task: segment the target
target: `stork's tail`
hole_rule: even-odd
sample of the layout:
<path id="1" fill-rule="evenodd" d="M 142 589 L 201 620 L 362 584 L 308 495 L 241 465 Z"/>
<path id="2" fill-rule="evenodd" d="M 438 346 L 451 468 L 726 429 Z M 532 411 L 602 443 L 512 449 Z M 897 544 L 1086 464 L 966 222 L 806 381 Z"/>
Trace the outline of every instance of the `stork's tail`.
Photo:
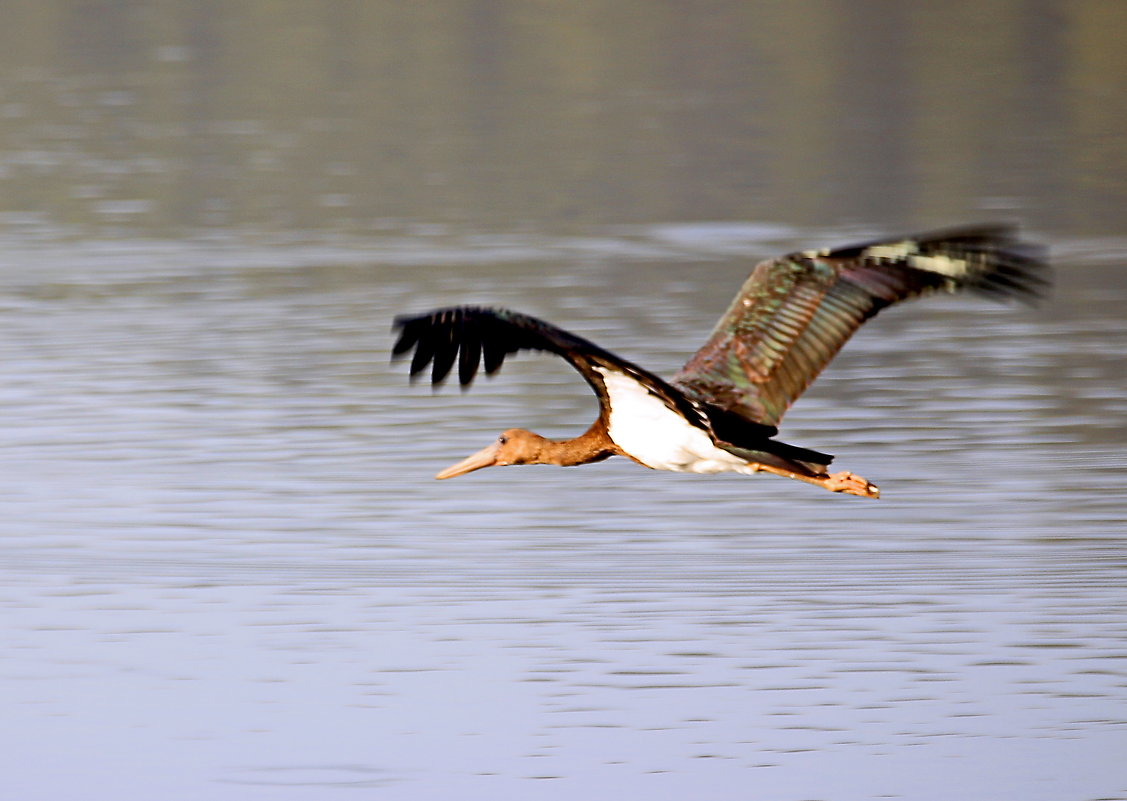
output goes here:
<path id="1" fill-rule="evenodd" d="M 724 443 L 719 443 L 725 450 L 749 461 L 774 467 L 812 477 L 822 477 L 828 475 L 828 467 L 835 457 L 831 455 L 770 439 L 764 441 L 762 449 L 748 449 Z"/>

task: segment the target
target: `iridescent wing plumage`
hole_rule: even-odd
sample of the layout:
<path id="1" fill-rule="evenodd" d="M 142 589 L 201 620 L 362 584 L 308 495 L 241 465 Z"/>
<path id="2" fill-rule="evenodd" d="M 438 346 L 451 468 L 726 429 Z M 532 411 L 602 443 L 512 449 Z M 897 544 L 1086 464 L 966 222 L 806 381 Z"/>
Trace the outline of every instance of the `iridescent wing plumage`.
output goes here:
<path id="1" fill-rule="evenodd" d="M 1017 240 L 1012 227 L 996 225 L 947 230 L 893 240 L 882 240 L 831 250 L 797 252 L 757 265 L 703 347 L 678 372 L 672 381 L 689 395 L 756 423 L 776 426 L 783 415 L 858 328 L 881 309 L 898 302 L 934 292 L 968 289 L 997 297 L 1035 298 L 1047 282 L 1042 275 L 1046 269 L 1042 249 Z"/>

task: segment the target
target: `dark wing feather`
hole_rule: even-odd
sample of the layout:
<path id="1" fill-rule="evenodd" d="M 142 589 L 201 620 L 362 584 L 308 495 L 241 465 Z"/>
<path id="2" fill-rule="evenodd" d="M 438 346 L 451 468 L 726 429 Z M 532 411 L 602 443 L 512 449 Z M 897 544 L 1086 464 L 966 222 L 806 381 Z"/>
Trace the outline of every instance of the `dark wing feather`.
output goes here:
<path id="1" fill-rule="evenodd" d="M 410 371 L 413 378 L 431 364 L 431 382 L 437 385 L 445 380 L 454 364 L 458 364 L 459 383 L 466 387 L 472 382 L 483 362 L 486 375 L 497 373 L 507 356 L 522 350 L 539 350 L 557 354 L 568 360 L 590 381 L 593 377 L 592 365 L 600 356 L 609 361 L 618 361 L 615 357 L 588 341 L 533 317 L 507 310 L 470 307 L 451 307 L 415 316 L 399 316 L 393 322 L 400 335 L 393 348 L 393 358 L 403 357 L 414 348 Z"/>
<path id="2" fill-rule="evenodd" d="M 473 381 L 483 361 L 486 374 L 492 374 L 499 370 L 506 357 L 522 350 L 544 351 L 563 357 L 586 379 L 599 397 L 604 413 L 608 412 L 606 394 L 602 376 L 595 368 L 600 367 L 626 374 L 643 384 L 670 407 L 702 427 L 709 427 L 705 413 L 679 390 L 657 376 L 609 352 L 589 341 L 534 317 L 509 310 L 472 307 L 453 307 L 433 311 L 422 315 L 397 317 L 393 323 L 400 333 L 392 352 L 393 358 L 403 358 L 414 348 L 410 371 L 413 378 L 432 364 L 431 380 L 435 385 L 442 382 L 457 361 L 459 382 L 465 387 Z M 757 429 L 769 437 L 775 429 L 758 425 Z"/>
<path id="3" fill-rule="evenodd" d="M 749 420 L 773 426 L 865 320 L 892 303 L 939 291 L 975 290 L 993 297 L 1035 298 L 1047 283 L 1042 249 L 1016 240 L 1012 227 L 984 226 L 943 231 L 895 240 L 881 240 L 838 249 L 795 253 L 757 265 L 703 347 L 688 361 L 672 381 L 696 400 L 716 405 Z"/>

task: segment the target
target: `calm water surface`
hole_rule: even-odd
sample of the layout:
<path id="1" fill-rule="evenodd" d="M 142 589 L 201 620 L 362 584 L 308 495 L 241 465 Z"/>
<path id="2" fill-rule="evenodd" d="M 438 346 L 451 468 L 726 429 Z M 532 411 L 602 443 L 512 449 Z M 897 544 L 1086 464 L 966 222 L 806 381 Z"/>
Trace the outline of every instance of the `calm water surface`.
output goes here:
<path id="1" fill-rule="evenodd" d="M 12 798 L 209 799 L 358 797 L 401 798 L 946 798 L 1101 799 L 1127 796 L 1127 558 L 1122 381 L 1127 286 L 1109 279 L 1124 257 L 1061 241 L 1060 252 L 1077 254 L 1053 303 L 1036 312 L 953 298 L 893 311 L 859 336 L 787 420 L 786 439 L 838 453 L 839 463 L 882 484 L 880 502 L 836 496 L 785 480 L 661 475 L 620 459 L 571 471 L 548 467 L 487 471 L 446 483 L 429 477 L 513 424 L 562 435 L 582 430 L 595 408 L 583 383 L 561 362 L 523 357 L 468 394 L 407 385 L 404 367 L 387 368 L 390 316 L 452 301 L 495 301 L 540 313 L 666 372 L 701 338 L 754 259 L 817 236 L 755 227 L 672 227 L 590 240 L 451 242 L 405 234 L 396 246 L 234 248 L 221 244 L 44 244 L 6 256 L 0 277 L 3 551 L 0 603 L 5 619 L 2 776 Z M 716 253 L 718 238 L 744 255 Z"/>
<path id="2" fill-rule="evenodd" d="M 629 0 L 520 3 L 305 3 L 41 0 L 0 7 L 0 799 L 27 801 L 463 800 L 846 801 L 874 799 L 1028 801 L 1127 799 L 1127 249 L 1123 226 L 1127 197 L 1127 3 L 1096 0 L 658 4 Z M 448 303 L 502 303 L 549 319 L 668 375 L 703 339 L 756 259 L 790 250 L 995 217 L 1016 220 L 1053 247 L 1059 289 L 1038 311 L 947 298 L 888 312 L 858 336 L 785 419 L 784 440 L 830 452 L 883 489 L 878 503 L 779 479 L 660 474 L 619 459 L 574 470 L 545 467 L 484 471 L 446 483 L 430 476 L 516 425 L 560 437 L 582 432 L 596 411 L 587 387 L 563 362 L 527 356 L 467 393 L 408 384 L 405 365 L 388 366 L 391 317 Z"/>

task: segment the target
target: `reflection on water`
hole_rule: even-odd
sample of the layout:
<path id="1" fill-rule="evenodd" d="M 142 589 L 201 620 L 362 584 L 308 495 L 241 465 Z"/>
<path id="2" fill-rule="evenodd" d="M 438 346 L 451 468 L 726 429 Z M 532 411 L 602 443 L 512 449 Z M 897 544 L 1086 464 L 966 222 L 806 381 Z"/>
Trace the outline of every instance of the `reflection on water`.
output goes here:
<path id="1" fill-rule="evenodd" d="M 561 435 L 580 431 L 595 409 L 585 387 L 563 363 L 523 357 L 467 394 L 408 386 L 403 367 L 387 368 L 390 316 L 455 300 L 495 301 L 548 316 L 658 370 L 671 371 L 711 324 L 755 257 L 799 244 L 770 229 L 724 227 L 734 257 L 707 246 L 716 232 L 645 228 L 602 240 L 461 243 L 459 267 L 440 265 L 449 251 L 429 237 L 399 239 L 397 250 L 227 249 L 219 245 L 38 246 L 39 277 L 8 261 L 0 275 L 3 545 L 5 777 L 18 797 L 134 797 L 242 799 L 283 786 L 295 798 L 321 798 L 327 787 L 377 789 L 387 798 L 468 797 L 948 798 L 951 785 L 981 787 L 983 797 L 1118 798 L 1127 786 L 1120 755 L 1127 744 L 1123 508 L 1122 309 L 1127 293 L 1097 260 L 1070 268 L 1052 307 L 1034 312 L 961 299 L 905 307 L 861 334 L 786 421 L 787 440 L 837 452 L 841 464 L 881 483 L 881 502 L 833 496 L 790 481 L 652 473 L 621 459 L 586 467 L 495 470 L 440 484 L 429 476 L 514 423 Z"/>
<path id="2" fill-rule="evenodd" d="M 1097 0 L 901 4 L 884 0 L 832 0 L 818 4 L 730 3 L 704 9 L 687 3 L 655 4 L 641 0 L 586 0 L 580 3 L 465 2 L 272 4 L 44 0 L 6 4 L 0 17 L 0 221 L 32 229 L 178 234 L 195 228 L 368 232 L 405 220 L 452 225 L 469 230 L 585 230 L 595 225 L 691 220 L 772 220 L 812 227 L 849 222 L 888 228 L 918 228 L 985 216 L 1019 217 L 1041 229 L 1094 235 L 1120 234 L 1127 197 L 1127 60 L 1119 33 L 1127 27 L 1127 4 Z"/>

